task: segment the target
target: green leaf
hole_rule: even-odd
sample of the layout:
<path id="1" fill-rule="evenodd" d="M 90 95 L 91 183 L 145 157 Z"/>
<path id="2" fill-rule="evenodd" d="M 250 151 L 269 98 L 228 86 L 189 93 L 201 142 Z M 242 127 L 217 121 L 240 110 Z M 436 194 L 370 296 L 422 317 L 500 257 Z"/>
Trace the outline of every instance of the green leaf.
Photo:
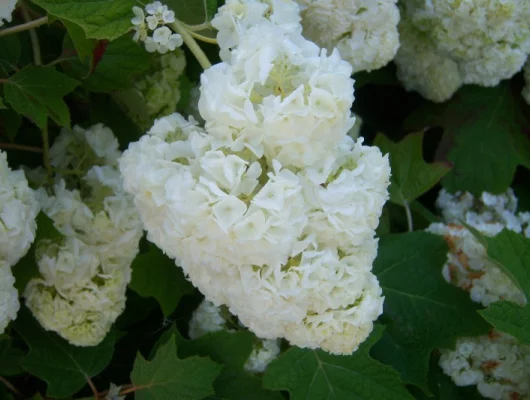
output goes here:
<path id="1" fill-rule="evenodd" d="M 23 371 L 21 367 L 21 362 L 25 355 L 23 351 L 19 348 L 13 347 L 13 340 L 6 335 L 0 335 L 0 376 L 8 376 L 20 374 Z"/>
<path id="2" fill-rule="evenodd" d="M 114 346 L 114 334 L 108 334 L 104 341 L 97 346 L 91 347 L 74 347 L 54 333 L 44 330 L 34 318 L 26 307 L 22 307 L 14 324 L 16 330 L 24 338 L 30 349 L 28 354 L 22 362 L 22 367 L 31 374 L 47 382 L 48 386 L 46 394 L 50 397 L 63 398 L 74 394 L 84 387 L 89 379 L 104 370 L 112 358 Z"/>
<path id="3" fill-rule="evenodd" d="M 505 229 L 494 237 L 482 237 L 481 241 L 485 241 L 488 255 L 490 259 L 498 265 L 521 289 L 524 293 L 528 301 L 530 298 L 530 238 L 527 238 L 520 234 Z M 526 345 L 530 345 L 530 305 L 527 304 L 523 307 L 507 301 L 500 301 L 492 304 L 484 310 L 479 313 L 498 330 L 510 334 Z"/>
<path id="4" fill-rule="evenodd" d="M 370 357 L 369 350 L 380 337 L 383 331 L 383 326 L 376 325 L 368 339 L 351 356 L 342 356 L 332 355 L 320 350 L 312 350 L 293 347 L 271 363 L 265 373 L 264 384 L 266 388 L 277 390 L 289 390 L 291 400 L 311 400 L 330 399 L 343 400 L 366 399 L 389 400 L 412 399 L 399 378 L 398 373 L 391 368 L 382 364 Z"/>
<path id="5" fill-rule="evenodd" d="M 132 27 L 131 20 L 134 16 L 131 8 L 137 4 L 135 0 L 33 0 L 33 2 L 43 8 L 50 14 L 77 24 L 85 30 L 87 39 L 104 39 L 113 40 L 128 32 Z"/>
<path id="6" fill-rule="evenodd" d="M 141 73 L 149 68 L 150 64 L 151 55 L 144 50 L 139 44 L 134 42 L 130 37 L 125 36 L 110 43 L 106 49 L 104 54 L 94 71 L 90 76 L 83 84 L 84 87 L 92 91 L 99 92 L 109 92 L 120 89 L 130 88 L 132 85 L 131 79 L 133 76 Z"/>
<path id="7" fill-rule="evenodd" d="M 166 343 L 161 345 L 152 361 L 147 361 L 139 353 L 136 358 L 131 376 L 132 383 L 141 389 L 136 391 L 135 399 L 140 400 L 199 400 L 214 393 L 212 383 L 219 374 L 222 367 L 206 358 L 192 357 L 182 360 L 177 357 L 177 349 L 174 336 Z"/>
<path id="8" fill-rule="evenodd" d="M 443 163 L 433 163 L 429 164 L 424 161 L 422 154 L 423 132 L 419 132 L 407 135 L 400 143 L 395 143 L 382 134 L 377 134 L 374 144 L 380 148 L 382 152 L 390 154 L 390 162 L 392 173 L 390 190 L 390 200 L 395 203 L 402 205 L 408 204 L 426 192 L 439 182 L 441 178 L 450 171 L 450 167 Z"/>
<path id="9" fill-rule="evenodd" d="M 77 52 L 78 56 L 81 61 L 91 57 L 93 51 L 97 41 L 93 39 L 87 39 L 85 31 L 77 24 L 72 22 L 65 19 L 61 19 L 61 21 L 65 26 Z"/>
<path id="10" fill-rule="evenodd" d="M 472 302 L 466 292 L 447 283 L 442 276 L 442 268 L 445 262 L 448 249 L 443 237 L 419 231 L 410 233 L 384 236 L 379 241 L 378 256 L 375 261 L 373 271 L 378 278 L 385 297 L 383 321 L 387 323 L 387 330 L 381 342 L 374 347 L 373 355 L 380 360 L 391 365 L 400 372 L 404 381 L 415 385 L 427 391 L 428 360 L 433 349 L 443 347 L 451 347 L 457 338 L 463 336 L 476 336 L 487 332 L 489 327 L 477 313 L 478 306 Z"/>
<path id="11" fill-rule="evenodd" d="M 517 166 L 523 165 L 530 169 L 530 140 L 526 132 L 530 127 L 529 120 L 525 120 L 520 97 L 520 89 L 512 90 L 508 81 L 493 88 L 489 88 L 467 85 L 457 92 L 451 100 L 442 104 L 427 103 L 408 118 L 406 127 L 412 129 L 439 126 L 444 129 L 444 136 L 438 150 L 439 159 L 447 159 L 454 164 L 454 168 L 442 181 L 443 186 L 451 192 L 462 190 L 478 195 L 485 191 L 493 193 L 505 192 L 512 182 Z"/>
<path id="12" fill-rule="evenodd" d="M 0 38 L 0 78 L 7 78 L 11 72 L 16 71 L 16 67 L 21 55 L 21 48 L 20 39 L 18 35 L 8 35 Z"/>
<path id="13" fill-rule="evenodd" d="M 4 109 L 0 111 L 0 130 L 5 133 L 10 142 L 14 142 L 20 127 L 22 123 L 22 116 L 11 109 Z"/>
<path id="14" fill-rule="evenodd" d="M 2 109 L 6 109 L 7 107 L 5 106 L 3 101 L 1 97 L 0 98 L 0 110 Z"/>
<path id="15" fill-rule="evenodd" d="M 167 0 L 163 2 L 168 6 L 168 8 L 174 11 L 177 19 L 189 25 L 198 25 L 211 21 L 217 10 L 217 0 Z"/>
<path id="16" fill-rule="evenodd" d="M 51 239 L 58 238 L 62 236 L 56 229 L 52 220 L 47 215 L 41 212 L 37 216 L 36 220 L 37 224 L 37 228 L 35 240 L 27 253 L 12 269 L 15 280 L 15 287 L 20 293 L 24 292 L 26 286 L 30 280 L 39 276 L 40 275 L 35 256 L 35 249 L 38 242 L 43 239 Z"/>
<path id="17" fill-rule="evenodd" d="M 183 295 L 193 293 L 194 288 L 191 284 L 184 276 L 182 269 L 175 264 L 175 261 L 166 256 L 162 251 L 153 244 L 149 244 L 149 250 L 147 253 L 139 254 L 132 263 L 132 277 L 129 287 L 143 297 L 153 297 L 159 303 L 165 317 L 167 317 L 174 311 Z"/>
<path id="18" fill-rule="evenodd" d="M 66 127 L 70 127 L 70 115 L 67 107 L 63 100 L 64 96 L 74 90 L 79 83 L 52 68 L 43 67 L 29 66 L 12 75 L 4 85 L 4 90 L 5 100 L 12 106 L 14 110 L 30 119 L 41 129 L 45 129 L 47 124 L 47 118 L 50 117 L 58 124 Z"/>

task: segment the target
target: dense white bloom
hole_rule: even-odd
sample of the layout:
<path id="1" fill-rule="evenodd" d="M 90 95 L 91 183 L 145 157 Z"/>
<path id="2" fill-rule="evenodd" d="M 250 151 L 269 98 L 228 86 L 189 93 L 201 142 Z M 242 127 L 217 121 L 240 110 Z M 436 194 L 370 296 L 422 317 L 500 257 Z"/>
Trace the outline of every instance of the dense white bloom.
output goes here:
<path id="1" fill-rule="evenodd" d="M 18 298 L 18 292 L 14 287 L 15 280 L 12 274 L 10 265 L 5 261 L 0 258 L 0 334 L 2 334 L 10 321 L 15 319 L 20 306 Z"/>
<path id="2" fill-rule="evenodd" d="M 115 93 L 113 97 L 120 104 L 124 107 L 127 113 L 144 131 L 150 128 L 155 119 L 168 115 L 175 112 L 181 97 L 180 79 L 186 66 L 186 60 L 183 52 L 179 50 L 174 51 L 174 52 L 162 55 L 153 59 L 151 68 L 139 79 L 135 81 L 133 90 Z"/>
<path id="3" fill-rule="evenodd" d="M 175 22 L 175 13 L 159 1 L 156 1 L 145 6 L 145 10 L 137 6 L 133 6 L 132 10 L 135 16 L 131 21 L 135 30 L 135 34 L 132 40 L 144 42 L 145 49 L 149 52 L 157 52 L 161 54 L 165 54 L 169 51 L 173 51 L 184 43 L 181 35 L 173 32 L 165 25 Z M 150 30 L 154 34 L 149 36 Z M 145 11 L 148 14 L 146 18 Z"/>
<path id="4" fill-rule="evenodd" d="M 201 77 L 201 96 L 199 102 L 199 110 L 206 123 L 206 130 L 222 144 L 228 146 L 234 151 L 240 151 L 247 147 L 259 158 L 264 153 L 268 159 L 276 158 L 283 166 L 305 167 L 328 161 L 332 158 L 336 147 L 354 123 L 350 110 L 353 99 L 353 81 L 350 77 L 352 67 L 341 59 L 336 50 L 328 57 L 325 50 L 320 51 L 317 46 L 298 35 L 281 35 L 273 26 L 259 25 L 250 29 L 233 52 L 231 64 L 220 63 L 205 71 Z"/>
<path id="5" fill-rule="evenodd" d="M 180 264 L 195 286 L 215 305 L 226 304 L 234 315 L 260 338 L 284 337 L 298 346 L 319 347 L 334 353 L 350 353 L 371 333 L 373 322 L 382 311 L 381 289 L 370 269 L 378 248 L 374 233 L 387 193 L 390 172 L 387 157 L 383 157 L 378 149 L 365 146 L 345 136 L 330 164 L 306 169 L 298 173 L 286 169 L 278 160 L 257 155 L 243 147 L 238 152 L 227 147 L 214 135 L 207 135 L 191 121 L 175 114 L 157 121 L 149 133 L 128 148 L 120 162 L 125 189 L 133 194 L 149 238 Z"/>
<path id="6" fill-rule="evenodd" d="M 525 65 L 524 70 L 524 76 L 526 84 L 522 92 L 523 96 L 528 104 L 530 105 L 530 58 Z"/>
<path id="7" fill-rule="evenodd" d="M 138 246 L 142 233 L 142 226 L 132 198 L 122 190 L 122 178 L 116 165 L 120 153 L 117 149 L 117 142 L 111 130 L 99 124 L 85 131 L 79 127 L 69 134 L 64 130 L 50 150 L 54 163 L 71 171 L 67 180 L 57 176 L 55 185 L 50 189 L 40 188 L 36 193 L 43 210 L 63 236 L 52 240 L 42 239 L 37 243 L 36 256 L 40 277 L 30 281 L 24 293 L 27 305 L 44 328 L 55 331 L 74 345 L 91 346 L 101 342 L 116 319 L 124 309 L 126 288 L 131 276 L 130 265 L 138 252 Z M 82 148 L 85 161 L 73 157 Z"/>
<path id="8" fill-rule="evenodd" d="M 530 394 L 530 346 L 521 345 L 512 337 L 503 333 L 492 331 L 489 335 L 473 338 L 462 338 L 458 339 L 454 350 L 443 350 L 440 359 L 440 365 L 446 374 L 452 378 L 456 385 L 461 386 L 476 385 L 478 390 L 484 397 L 499 400 L 526 399 Z"/>
<path id="9" fill-rule="evenodd" d="M 30 189 L 23 171 L 12 171 L 9 167 L 7 161 L 7 156 L 5 152 L 0 151 L 0 259 L 6 262 L 11 266 L 17 263 L 20 258 L 25 255 L 35 238 L 36 226 L 35 220 L 40 208 L 35 196 L 34 191 Z"/>
<path id="10" fill-rule="evenodd" d="M 17 0 L 3 0 L 1 5 L 0 3 L 0 26 L 4 26 L 4 20 L 7 22 L 11 22 L 12 18 L 12 14 L 15 9 L 17 2 Z"/>
<path id="11" fill-rule="evenodd" d="M 258 25 L 269 25 L 277 32 L 283 31 L 288 32 L 301 32 L 299 8 L 296 2 L 292 0 L 227 0 L 214 17 L 211 22 L 213 27 L 218 30 L 217 37 L 217 41 L 221 50 L 220 53 L 222 60 L 227 61 L 230 59 L 230 51 L 234 49 L 240 42 L 242 37 L 246 35 L 249 29 Z"/>
<path id="12" fill-rule="evenodd" d="M 492 261 L 488 258 L 486 249 L 460 222 L 465 222 L 487 236 L 494 236 L 505 228 L 530 237 L 530 215 L 526 213 L 516 213 L 517 201 L 511 188 L 505 194 L 497 195 L 483 193 L 479 199 L 475 199 L 470 193 L 462 193 L 450 194 L 442 189 L 436 204 L 442 211 L 444 222 L 431 224 L 427 230 L 444 237 L 449 246 L 448 260 L 444 266 L 443 275 L 450 282 L 469 292 L 472 300 L 486 306 L 493 302 L 500 300 L 508 300 L 521 305 L 527 303 L 524 294 L 510 278 Z"/>
<path id="13" fill-rule="evenodd" d="M 457 90 L 460 84 L 476 84 L 484 86 L 496 86 L 501 80 L 510 78 L 521 69 L 530 53 L 530 3 L 526 0 L 505 0 L 501 1 L 479 0 L 458 1 L 448 2 L 444 0 L 404 0 L 401 14 L 400 33 L 401 46 L 396 58 L 399 77 L 408 89 L 419 91 L 424 97 L 437 102 L 447 100 Z M 434 64 L 438 58 L 440 64 L 437 68 Z M 426 54 L 422 55 L 422 48 Z"/>
<path id="14" fill-rule="evenodd" d="M 259 344 L 255 345 L 249 357 L 244 366 L 245 371 L 256 374 L 257 373 L 262 373 L 266 370 L 268 365 L 275 359 L 277 358 L 280 353 L 280 341 L 277 339 L 274 340 L 268 339 L 262 340 Z"/>
<path id="15" fill-rule="evenodd" d="M 353 73 L 364 70 L 373 70 L 382 67 L 392 60 L 399 46 L 399 38 L 397 26 L 400 17 L 398 8 L 395 0 L 296 0 L 301 7 L 302 24 L 304 36 L 320 46 L 329 50 L 336 48 L 340 51 L 341 56 L 353 66 Z"/>

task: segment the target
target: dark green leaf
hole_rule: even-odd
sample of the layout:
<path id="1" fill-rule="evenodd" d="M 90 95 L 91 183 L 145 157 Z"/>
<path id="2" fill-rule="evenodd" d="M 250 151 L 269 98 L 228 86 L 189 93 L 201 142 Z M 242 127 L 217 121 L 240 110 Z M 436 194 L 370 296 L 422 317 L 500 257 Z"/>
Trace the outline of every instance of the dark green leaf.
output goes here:
<path id="1" fill-rule="evenodd" d="M 384 327 L 376 326 L 367 340 L 350 356 L 337 356 L 318 350 L 301 349 L 296 347 L 290 349 L 269 365 L 264 378 L 264 386 L 269 389 L 280 390 L 289 390 L 292 400 L 332 399 L 341 400 L 357 400 L 368 399 L 389 400 L 412 399 L 400 380 L 397 372 L 391 368 L 380 363 L 369 356 L 369 349 L 380 339 Z"/>
<path id="2" fill-rule="evenodd" d="M 58 124 L 66 127 L 70 127 L 70 115 L 67 107 L 63 100 L 64 96 L 72 91 L 79 83 L 63 74 L 59 73 L 53 68 L 30 66 L 23 69 L 11 76 L 8 81 L 4 85 L 4 91 L 5 99 L 13 108 L 17 112 L 24 115 L 30 119 L 41 129 L 45 129 L 47 122 L 47 118 L 50 117 Z"/>
<path id="3" fill-rule="evenodd" d="M 89 347 L 74 347 L 54 333 L 44 330 L 34 318 L 26 307 L 22 307 L 14 324 L 15 328 L 28 344 L 30 351 L 23 361 L 22 366 L 26 371 L 48 383 L 47 396 L 61 398 L 69 396 L 77 392 L 86 385 L 88 379 L 100 373 L 108 364 L 112 357 L 114 346 L 114 334 L 109 334 L 99 346 Z"/>
<path id="4" fill-rule="evenodd" d="M 512 91 L 509 81 L 492 88 L 467 85 L 456 93 L 452 99 L 442 104 L 427 103 L 410 116 L 406 125 L 412 129 L 440 126 L 445 130 L 439 153 L 440 158 L 446 158 L 454 164 L 454 168 L 442 181 L 443 186 L 451 192 L 462 190 L 478 195 L 485 191 L 493 193 L 505 192 L 512 182 L 514 174 L 518 165 L 523 165 L 530 169 L 530 141 L 526 132 L 530 127 L 528 121 L 523 118 L 525 112 L 521 108 L 520 90 Z"/>
<path id="5" fill-rule="evenodd" d="M 387 331 L 383 340 L 374 347 L 373 354 L 382 361 L 391 365 L 401 373 L 403 380 L 427 390 L 427 382 L 428 360 L 433 349 L 443 347 L 451 347 L 457 338 L 463 336 L 476 336 L 487 332 L 489 327 L 477 313 L 478 306 L 471 301 L 467 293 L 447 283 L 442 276 L 442 268 L 445 262 L 448 249 L 443 237 L 419 231 L 410 233 L 384 236 L 380 239 L 378 253 L 373 270 L 380 282 L 385 298 L 383 319 L 387 324 Z"/>
<path id="6" fill-rule="evenodd" d="M 198 400 L 215 393 L 211 385 L 220 372 L 221 366 L 206 358 L 192 357 L 182 360 L 177 357 L 177 349 L 174 336 L 168 342 L 160 346 L 152 361 L 147 361 L 138 353 L 131 376 L 132 384 L 143 389 L 136 391 L 136 400 Z"/>
<path id="7" fill-rule="evenodd" d="M 109 92 L 120 89 L 125 89 L 132 86 L 131 77 L 144 71 L 149 68 L 151 55 L 144 50 L 140 45 L 136 43 L 127 35 L 110 43 L 106 49 L 104 55 L 94 71 L 86 81 L 84 81 L 83 86 L 91 91 L 100 92 Z"/>
<path id="8" fill-rule="evenodd" d="M 217 0 L 166 0 L 164 3 L 172 10 L 174 11 L 177 19 L 189 25 L 197 25 L 202 24 L 211 20 L 217 11 Z"/>
<path id="9" fill-rule="evenodd" d="M 131 281 L 129 287 L 143 297 L 152 297 L 156 299 L 160 305 L 165 317 L 169 316 L 175 309 L 183 295 L 192 293 L 194 289 L 192 285 L 186 279 L 181 268 L 176 265 L 174 261 L 168 257 L 158 248 L 154 245 L 150 244 L 148 252 L 138 255 L 133 262 L 132 267 L 133 272 Z"/>
<path id="10" fill-rule="evenodd" d="M 7 78 L 11 72 L 16 71 L 17 64 L 20 58 L 21 52 L 21 47 L 20 40 L 18 35 L 9 35 L 0 38 L 0 78 Z"/>
<path id="11" fill-rule="evenodd" d="M 10 142 L 14 141 L 16 137 L 22 122 L 22 116 L 14 111 L 10 109 L 0 110 L 0 130 L 5 133 Z"/>
<path id="12" fill-rule="evenodd" d="M 441 178 L 450 171 L 450 167 L 443 163 L 435 163 L 429 164 L 424 161 L 422 154 L 423 132 L 416 133 L 407 135 L 401 142 L 395 143 L 382 134 L 378 134 L 375 140 L 374 144 L 380 148 L 382 152 L 390 154 L 390 162 L 392 173 L 390 190 L 390 200 L 395 203 L 402 205 L 408 204 L 436 185 Z"/>
<path id="13" fill-rule="evenodd" d="M 12 339 L 5 335 L 0 335 L 0 376 L 9 376 L 18 374 L 23 372 L 21 366 L 21 362 L 24 357 L 24 352 L 20 349 L 13 347 Z"/>
<path id="14" fill-rule="evenodd" d="M 65 19 L 61 19 L 61 21 L 65 26 L 77 52 L 78 56 L 80 60 L 84 60 L 91 57 L 93 51 L 97 41 L 93 39 L 87 39 L 85 31 L 77 24 L 69 21 Z"/>
<path id="15" fill-rule="evenodd" d="M 92 39 L 107 39 L 111 40 L 115 39 L 129 31 L 132 27 L 131 20 L 134 16 L 131 8 L 137 4 L 135 0 L 80 0 L 76 1 L 68 0 L 32 0 L 38 5 L 53 15 L 77 24 L 85 30 L 87 38 Z"/>

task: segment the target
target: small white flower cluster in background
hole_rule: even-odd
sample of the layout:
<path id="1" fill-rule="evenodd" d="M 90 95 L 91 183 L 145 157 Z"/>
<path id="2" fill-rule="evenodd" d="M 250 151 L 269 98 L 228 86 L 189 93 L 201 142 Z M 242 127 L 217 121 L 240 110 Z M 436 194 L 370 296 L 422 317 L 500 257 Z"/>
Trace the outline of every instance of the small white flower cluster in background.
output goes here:
<path id="1" fill-rule="evenodd" d="M 181 97 L 180 79 L 186 67 L 186 60 L 183 52 L 179 48 L 173 52 L 156 57 L 153 57 L 151 68 L 135 81 L 134 88 L 128 91 L 118 92 L 112 96 L 123 107 L 130 118 L 144 131 L 151 127 L 155 119 L 175 112 Z"/>
<path id="2" fill-rule="evenodd" d="M 133 195 L 150 240 L 176 261 L 194 285 L 216 306 L 226 305 L 242 324 L 262 339 L 286 338 L 293 345 L 322 349 L 335 354 L 351 354 L 369 335 L 383 305 L 382 291 L 371 267 L 378 251 L 375 232 L 388 192 L 390 169 L 388 158 L 376 147 L 365 146 L 362 139 L 355 141 L 347 135 L 356 120 L 351 113 L 353 94 L 352 68 L 335 50 L 329 53 L 303 37 L 297 3 L 291 0 L 259 1 L 240 0 L 226 2 L 212 22 L 219 29 L 218 40 L 224 61 L 206 70 L 201 77 L 199 111 L 205 122 L 205 130 L 191 117 L 187 120 L 177 113 L 158 119 L 144 137 L 130 145 L 120 161 L 125 189 Z"/>
<path id="3" fill-rule="evenodd" d="M 134 26 L 135 32 L 133 40 L 143 42 L 146 50 L 151 53 L 156 52 L 163 54 L 174 50 L 183 44 L 183 40 L 180 34 L 175 33 L 166 25 L 175 22 L 175 14 L 159 1 L 154 2 L 146 5 L 144 10 L 137 6 L 133 6 L 133 12 L 135 16 L 131 21 Z M 148 35 L 152 32 L 152 36 Z"/>
<path id="4" fill-rule="evenodd" d="M 397 75 L 407 89 L 416 91 L 429 100 L 436 102 L 446 101 L 464 84 L 474 84 L 489 87 L 498 85 L 501 80 L 508 79 L 521 70 L 530 53 L 530 2 L 526 0 L 509 0 L 497 1 L 475 0 L 460 1 L 434 0 L 426 1 L 402 0 L 401 19 L 399 25 L 400 47 L 396 55 Z"/>
<path id="5" fill-rule="evenodd" d="M 436 204 L 441 210 L 444 222 L 431 224 L 427 231 L 444 236 L 449 248 L 448 259 L 442 272 L 446 280 L 469 292 L 472 300 L 485 306 L 502 299 L 523 305 L 527 302 L 524 294 L 510 278 L 492 261 L 488 257 L 486 249 L 461 222 L 468 224 L 487 236 L 495 236 L 505 228 L 530 237 L 530 212 L 517 212 L 517 199 L 510 188 L 506 193 L 498 195 L 483 193 L 478 199 L 468 192 L 451 194 L 442 189 Z M 446 374 L 450 376 L 457 386 L 476 385 L 478 390 L 484 397 L 500 400 L 524 399 L 530 394 L 530 347 L 519 344 L 515 339 L 504 333 L 491 331 L 489 335 L 472 338 L 458 338 L 455 350 L 441 349 L 440 365 Z"/>
<path id="6" fill-rule="evenodd" d="M 206 300 L 203 300 L 196 310 L 195 310 L 189 323 L 189 335 L 191 339 L 197 339 L 210 332 L 215 332 L 224 330 L 230 332 L 236 331 L 230 327 L 229 323 L 222 314 L 221 308 Z M 257 338 L 251 353 L 244 366 L 245 371 L 255 374 L 265 372 L 267 366 L 280 354 L 280 340 L 277 339 L 273 340 L 267 339 L 261 340 Z"/>
<path id="7" fill-rule="evenodd" d="M 0 334 L 2 334 L 10 321 L 15 319 L 20 306 L 18 298 L 18 292 L 14 286 L 15 281 L 11 268 L 26 254 L 35 238 L 37 225 L 35 220 L 40 209 L 39 205 L 33 190 L 29 188 L 28 183 L 23 171 L 12 171 L 7 162 L 7 154 L 0 150 Z"/>
<path id="8" fill-rule="evenodd" d="M 522 94 L 526 102 L 530 105 L 530 58 L 529 58 L 523 69 L 524 73 L 525 82 L 526 84 L 524 88 L 523 89 Z"/>
<path id="9" fill-rule="evenodd" d="M 0 4 L 0 27 L 4 25 L 4 20 L 7 22 L 11 22 L 12 18 L 12 14 L 16 7 L 17 1 L 19 0 L 3 0 Z"/>
<path id="10" fill-rule="evenodd" d="M 304 36 L 320 46 L 329 50 L 336 48 L 340 51 L 341 56 L 352 65 L 354 73 L 362 70 L 370 71 L 384 66 L 394 58 L 399 46 L 399 38 L 397 26 L 400 18 L 400 13 L 395 0 L 296 0 L 301 8 L 302 23 Z"/>
<path id="11" fill-rule="evenodd" d="M 512 337 L 503 333 L 493 331 L 487 335 L 475 338 L 461 338 L 457 340 L 455 350 L 441 350 L 440 365 L 445 373 L 452 378 L 456 385 L 463 386 L 476 385 L 480 394 L 487 398 L 499 400 L 527 399 L 530 394 L 530 346 L 521 345 Z"/>
<path id="12" fill-rule="evenodd" d="M 442 189 L 436 204 L 442 211 L 444 222 L 431 224 L 427 230 L 432 233 L 443 235 L 449 246 L 448 260 L 444 267 L 443 273 L 446 280 L 468 291 L 473 301 L 480 303 L 486 306 L 495 301 L 502 300 L 508 300 L 521 304 L 525 304 L 525 296 L 515 283 L 488 258 L 486 248 L 463 226 L 458 222 L 462 221 L 488 236 L 494 236 L 505 228 L 530 237 L 530 213 L 517 213 L 517 200 L 511 188 L 503 195 L 494 195 L 484 192 L 480 198 L 476 198 L 469 193 L 462 193 L 450 194 Z"/>
<path id="13" fill-rule="evenodd" d="M 39 240 L 36 247 L 36 259 L 41 277 L 30 280 L 24 293 L 27 306 L 45 329 L 54 331 L 76 346 L 93 346 L 102 341 L 113 323 L 125 307 L 125 291 L 131 277 L 130 265 L 138 252 L 139 241 L 142 235 L 142 226 L 131 196 L 124 192 L 117 162 L 119 156 L 118 143 L 111 130 L 100 123 L 86 130 L 76 126 L 72 132 L 63 130 L 50 150 L 51 163 L 58 171 L 55 185 L 49 189 L 41 188 L 36 192 L 43 211 L 54 222 L 54 226 L 61 233 L 59 237 Z"/>

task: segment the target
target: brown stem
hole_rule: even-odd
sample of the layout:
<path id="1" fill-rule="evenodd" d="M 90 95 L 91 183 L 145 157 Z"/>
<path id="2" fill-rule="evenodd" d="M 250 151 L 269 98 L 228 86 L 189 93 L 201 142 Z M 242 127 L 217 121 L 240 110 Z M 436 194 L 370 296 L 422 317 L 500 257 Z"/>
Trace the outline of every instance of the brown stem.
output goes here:
<path id="1" fill-rule="evenodd" d="M 43 153 L 43 149 L 36 147 L 23 145 L 6 143 L 0 143 L 0 148 L 24 151 L 40 153 Z"/>
<path id="2" fill-rule="evenodd" d="M 95 398 L 95 400 L 100 400 L 100 396 L 98 391 L 96 387 L 90 378 L 87 377 L 87 382 L 93 393 Z"/>
<path id="3" fill-rule="evenodd" d="M 3 377 L 0 376 L 0 382 L 2 382 L 8 389 L 19 397 L 24 398 L 25 398 L 25 395 L 21 392 L 14 386 L 8 381 Z"/>
<path id="4" fill-rule="evenodd" d="M 120 391 L 119 395 L 125 395 L 145 388 L 145 386 L 133 386 L 131 387 Z"/>

